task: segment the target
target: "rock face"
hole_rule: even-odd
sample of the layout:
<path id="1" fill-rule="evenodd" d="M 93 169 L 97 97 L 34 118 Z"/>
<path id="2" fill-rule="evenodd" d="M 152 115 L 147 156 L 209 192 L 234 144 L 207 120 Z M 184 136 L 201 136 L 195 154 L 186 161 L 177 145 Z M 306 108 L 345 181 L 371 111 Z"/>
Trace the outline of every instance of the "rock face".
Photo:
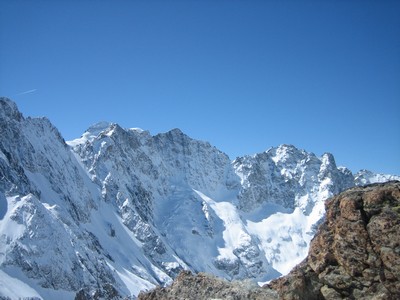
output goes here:
<path id="1" fill-rule="evenodd" d="M 342 193 L 326 202 L 326 219 L 320 227 L 315 237 L 312 241 L 307 258 L 288 275 L 272 282 L 268 286 L 278 290 L 280 295 L 284 299 L 400 299 L 400 181 L 383 184 L 375 184 L 364 187 L 356 187 Z"/>

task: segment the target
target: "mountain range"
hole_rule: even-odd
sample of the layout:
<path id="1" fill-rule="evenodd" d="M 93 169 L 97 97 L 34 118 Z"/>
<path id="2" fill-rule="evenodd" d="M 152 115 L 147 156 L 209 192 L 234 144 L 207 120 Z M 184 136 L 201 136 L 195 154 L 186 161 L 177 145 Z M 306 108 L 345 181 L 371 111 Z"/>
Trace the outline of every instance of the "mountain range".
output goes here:
<path id="1" fill-rule="evenodd" d="M 233 161 L 225 154 L 208 143 L 191 138 L 178 129 L 155 135 L 137 128 L 124 129 L 117 124 L 104 122 L 96 124 L 87 129 L 80 138 L 67 142 L 47 118 L 24 117 L 10 99 L 0 97 L 0 299 L 26 298 L 37 299 L 135 299 L 139 292 L 170 283 L 182 270 L 210 273 L 227 280 L 248 279 L 261 284 L 286 274 L 306 257 L 311 240 L 324 217 L 326 199 L 351 187 L 390 180 L 399 180 L 400 176 L 377 174 L 364 170 L 354 174 L 346 168 L 337 166 L 333 154 L 325 153 L 320 157 L 290 145 L 281 145 L 257 154 L 237 158 Z"/>

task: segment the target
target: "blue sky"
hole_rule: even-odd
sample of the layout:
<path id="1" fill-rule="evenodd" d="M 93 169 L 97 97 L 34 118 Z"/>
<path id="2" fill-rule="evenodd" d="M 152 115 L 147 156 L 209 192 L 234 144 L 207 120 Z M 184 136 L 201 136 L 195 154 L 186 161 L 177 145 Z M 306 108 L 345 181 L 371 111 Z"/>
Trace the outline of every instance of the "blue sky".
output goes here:
<path id="1" fill-rule="evenodd" d="M 364 168 L 379 172 L 400 174 L 400 1 L 117 1 L 0 1 L 0 95 L 12 98 L 25 116 L 47 116 L 58 128 L 66 140 L 78 137 L 92 124 L 103 120 L 115 122 L 124 127 L 139 127 L 156 134 L 177 127 L 193 138 L 208 141 L 231 157 L 257 153 L 284 143 L 321 155 L 325 152 L 333 153 L 338 165 L 344 165 L 355 171 Z"/>

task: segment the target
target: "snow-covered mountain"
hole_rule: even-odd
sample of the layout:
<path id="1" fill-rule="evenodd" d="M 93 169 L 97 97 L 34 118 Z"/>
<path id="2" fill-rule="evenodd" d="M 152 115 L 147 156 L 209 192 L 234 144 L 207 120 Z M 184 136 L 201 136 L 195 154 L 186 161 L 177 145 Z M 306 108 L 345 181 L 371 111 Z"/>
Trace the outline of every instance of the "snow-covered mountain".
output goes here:
<path id="1" fill-rule="evenodd" d="M 75 299 L 135 297 L 141 290 L 168 283 L 183 269 L 208 272 L 227 279 L 251 278 L 256 281 L 267 281 L 287 272 L 305 257 L 316 227 L 324 213 L 324 200 L 352 186 L 373 182 L 400 179 L 400 177 L 372 173 L 364 170 L 354 176 L 347 168 L 337 167 L 331 153 L 320 157 L 289 145 L 283 145 L 252 156 L 238 158 L 232 162 L 228 156 L 208 143 L 192 139 L 177 129 L 153 136 L 149 132 L 138 129 L 124 129 L 116 124 L 103 122 L 90 127 L 80 138 L 66 143 L 56 128 L 45 118 L 24 118 L 13 102 L 5 98 L 0 98 L 0 298 L 36 297 L 46 299 Z"/>

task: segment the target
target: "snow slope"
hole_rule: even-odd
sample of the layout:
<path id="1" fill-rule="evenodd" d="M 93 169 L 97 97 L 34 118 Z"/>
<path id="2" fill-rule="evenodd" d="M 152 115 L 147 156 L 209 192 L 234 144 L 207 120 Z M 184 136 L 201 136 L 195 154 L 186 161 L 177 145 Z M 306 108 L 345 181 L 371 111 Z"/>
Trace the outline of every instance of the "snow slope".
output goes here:
<path id="1" fill-rule="evenodd" d="M 135 298 L 141 290 L 149 289 L 158 284 L 169 284 L 182 269 L 209 272 L 229 280 L 247 278 L 263 282 L 284 274 L 304 258 L 317 225 L 324 213 L 324 200 L 353 185 L 400 178 L 363 171 L 354 176 L 347 168 L 337 167 L 332 154 L 325 154 L 320 157 L 289 145 L 283 145 L 252 156 L 246 156 L 232 161 L 223 153 L 208 143 L 192 139 L 177 129 L 153 136 L 148 132 L 137 128 L 123 129 L 117 124 L 103 122 L 92 126 L 78 139 L 65 143 L 57 129 L 46 118 L 24 118 L 13 102 L 5 98 L 0 99 L 0 296 L 12 298 L 35 297 L 45 299 L 74 299 L 75 295 L 108 299 L 126 297 Z"/>

